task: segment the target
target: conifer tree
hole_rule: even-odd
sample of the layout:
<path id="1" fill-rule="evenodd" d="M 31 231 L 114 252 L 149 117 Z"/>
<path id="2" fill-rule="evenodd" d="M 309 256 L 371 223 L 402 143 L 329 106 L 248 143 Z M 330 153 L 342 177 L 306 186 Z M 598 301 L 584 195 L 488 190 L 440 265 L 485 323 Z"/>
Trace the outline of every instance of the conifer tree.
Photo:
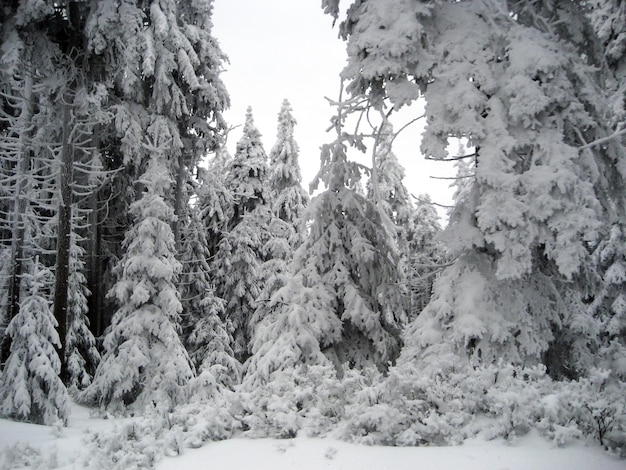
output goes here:
<path id="1" fill-rule="evenodd" d="M 421 194 L 417 198 L 409 221 L 406 228 L 407 246 L 407 272 L 408 284 L 410 288 L 411 302 L 410 319 L 414 319 L 426 306 L 430 300 L 434 280 L 441 270 L 446 258 L 444 245 L 440 239 L 442 231 L 436 209 L 432 203 L 429 195 Z"/>
<path id="2" fill-rule="evenodd" d="M 573 322 L 588 284 L 585 268 L 589 261 L 589 246 L 601 237 L 611 222 L 610 210 L 625 176 L 616 163 L 624 152 L 613 144 L 620 135 L 602 113 L 606 86 L 591 67 L 605 68 L 590 51 L 583 2 L 509 2 L 497 5 L 488 1 L 428 3 L 394 0 L 384 8 L 379 0 L 355 2 L 341 28 L 341 35 L 348 41 L 349 63 L 343 75 L 351 81 L 349 88 L 354 95 L 366 94 L 371 106 L 380 107 L 387 101 L 397 107 L 416 99 L 420 92 L 425 96 L 428 123 L 421 147 L 427 158 L 447 159 L 451 139 L 465 138 L 475 150 L 473 174 L 468 177 L 467 188 L 445 235 L 456 261 L 435 283 L 433 299 L 408 332 L 406 358 L 441 369 L 439 362 L 445 357 L 448 365 L 454 365 L 453 357 L 467 358 L 473 364 L 488 364 L 500 359 L 514 363 L 531 364 L 544 361 L 551 371 L 567 352 L 575 353 L 568 340 Z M 336 14 L 336 1 L 323 2 L 330 13 Z M 566 360 L 575 363 L 573 355 Z"/>
<path id="3" fill-rule="evenodd" d="M 31 4 L 16 5 L 6 7 L 4 13 L 8 20 L 2 26 L 3 47 L 0 58 L 0 85 L 3 91 L 1 105 L 3 112 L 0 116 L 0 126 L 3 130 L 0 142 L 1 162 L 0 185 L 3 195 L 0 219 L 3 235 L 2 242 L 8 250 L 5 282 L 7 305 L 6 318 L 8 323 L 19 313 L 22 275 L 26 273 L 23 266 L 28 241 L 25 235 L 31 226 L 40 225 L 41 220 L 36 220 L 37 209 L 32 206 L 49 209 L 50 193 L 41 189 L 45 186 L 49 190 L 51 180 L 49 163 L 52 159 L 47 147 L 43 146 L 42 137 L 49 137 L 50 131 L 37 133 L 37 122 L 49 122 L 53 108 L 45 105 L 46 94 L 58 89 L 63 80 L 46 80 L 52 75 L 63 72 L 55 69 L 52 60 L 59 52 L 57 45 L 49 40 L 37 26 L 54 12 L 51 5 L 44 5 L 33 11 Z M 0 361 L 6 360 L 10 337 L 4 336 L 0 356 Z M 44 240 L 38 239 L 32 247 Z M 30 250 L 31 255 L 40 254 Z"/>
<path id="4" fill-rule="evenodd" d="M 265 314 L 257 323 L 251 343 L 252 355 L 246 365 L 246 374 L 243 384 L 245 390 L 253 391 L 259 387 L 270 383 L 284 372 L 300 366 L 322 365 L 332 369 L 335 365 L 326 354 L 326 349 L 341 340 L 341 320 L 335 313 L 333 307 L 333 299 L 319 277 L 315 278 L 316 272 L 307 273 L 307 287 L 304 283 L 303 274 L 299 272 L 295 275 L 286 275 L 281 280 L 281 286 L 267 302 Z"/>
<path id="5" fill-rule="evenodd" d="M 225 301 L 225 315 L 226 325 L 233 330 L 233 341 L 232 348 L 237 359 L 242 363 L 249 357 L 250 327 L 250 322 L 255 311 L 264 280 L 262 277 L 263 249 L 269 237 L 268 229 L 272 216 L 271 211 L 263 205 L 255 208 L 252 212 L 245 214 L 239 222 L 220 242 L 215 262 L 216 283 L 216 294 Z"/>
<path id="6" fill-rule="evenodd" d="M 622 380 L 626 380 L 626 256 L 624 250 L 626 239 L 623 226 L 616 224 L 611 227 L 609 238 L 602 241 L 593 253 L 593 261 L 602 277 L 597 290 L 593 294 L 593 300 L 589 306 L 591 317 L 585 320 L 585 316 L 581 315 L 577 324 L 578 328 L 573 330 L 570 342 L 575 344 L 582 359 L 580 366 L 588 371 L 592 367 L 598 365 L 605 369 L 610 370 Z M 592 349 L 587 348 L 591 343 Z"/>
<path id="7" fill-rule="evenodd" d="M 270 153 L 270 170 L 269 179 L 273 210 L 274 214 L 281 219 L 294 227 L 296 239 L 290 242 L 294 248 L 298 246 L 305 234 L 305 225 L 304 212 L 308 202 L 308 195 L 301 185 L 302 178 L 298 161 L 299 149 L 298 145 L 294 138 L 294 128 L 297 123 L 293 116 L 290 103 L 284 99 L 278 118 L 277 140 Z"/>
<path id="8" fill-rule="evenodd" d="M 270 197 L 267 184 L 269 171 L 266 154 L 261 141 L 261 135 L 254 123 L 251 107 L 247 109 L 242 138 L 237 142 L 235 155 L 228 165 L 228 175 L 226 185 L 233 197 L 233 213 L 228 225 L 229 230 L 236 226 L 245 215 L 253 211 L 257 206 L 269 203 Z"/>
<path id="9" fill-rule="evenodd" d="M 371 176 L 366 185 L 367 197 L 381 212 L 382 218 L 393 241 L 397 252 L 399 279 L 396 285 L 398 297 L 409 299 L 411 286 L 411 247 L 409 243 L 411 235 L 414 211 L 408 191 L 403 183 L 405 171 L 393 151 L 392 145 L 396 135 L 391 124 L 385 115 L 382 122 L 376 131 L 375 136 Z M 401 320 L 405 323 L 408 319 L 411 308 L 408 304 L 398 315 L 406 317 Z"/>
<path id="10" fill-rule="evenodd" d="M 119 279 L 111 291 L 119 305 L 104 340 L 105 352 L 92 383 L 81 396 L 85 400 L 98 402 L 104 407 L 115 412 L 123 411 L 126 405 L 140 410 L 149 405 L 171 408 L 185 399 L 185 386 L 193 376 L 192 365 L 178 335 L 179 318 L 182 308 L 176 286 L 176 281 L 182 265 L 175 259 L 175 243 L 170 224 L 174 217 L 171 207 L 165 202 L 164 197 L 173 185 L 159 145 L 163 140 L 167 143 L 167 135 L 162 127 L 155 126 L 151 134 L 152 142 L 147 145 L 153 155 L 141 180 L 145 188 L 143 197 L 131 205 L 131 212 L 135 219 L 135 226 L 127 233 L 124 243 L 126 252 L 120 263 Z"/>
<path id="11" fill-rule="evenodd" d="M 211 278 L 211 271 L 208 261 L 209 254 L 203 227 L 195 212 L 192 210 L 181 254 L 182 272 L 180 279 L 183 311 L 182 316 L 183 331 L 190 357 L 199 375 L 209 374 L 213 377 L 212 382 L 232 388 L 238 383 L 240 375 L 240 365 L 235 359 L 231 346 L 232 338 L 224 321 L 225 315 L 225 301 L 216 296 L 214 284 Z"/>
<path id="12" fill-rule="evenodd" d="M 309 200 L 308 196 L 301 184 L 301 175 L 298 159 L 299 148 L 293 134 L 296 121 L 292 115 L 290 102 L 284 100 L 278 116 L 277 140 L 270 154 L 269 178 L 273 215 L 270 219 L 268 230 L 268 240 L 263 248 L 264 261 L 260 268 L 261 276 L 264 281 L 259 295 L 256 311 L 250 321 L 249 327 L 251 338 L 257 325 L 265 316 L 270 314 L 270 300 L 274 292 L 280 288 L 285 276 L 289 271 L 294 252 L 302 243 L 306 234 L 305 210 Z"/>
<path id="13" fill-rule="evenodd" d="M 369 198 L 382 207 L 388 217 L 393 221 L 401 233 L 409 219 L 413 208 L 409 194 L 403 182 L 405 171 L 394 152 L 392 146 L 395 136 L 392 124 L 385 118 L 376 133 L 376 137 L 372 176 L 367 183 L 367 193 Z"/>
<path id="14" fill-rule="evenodd" d="M 100 355 L 96 347 L 96 341 L 89 328 L 88 309 L 87 299 L 90 294 L 86 286 L 86 279 L 83 273 L 84 267 L 83 259 L 85 251 L 79 243 L 78 236 L 75 232 L 71 235 L 70 246 L 70 259 L 68 285 L 68 318 L 66 348 L 67 380 L 68 387 L 81 390 L 88 386 L 100 361 Z"/>
<path id="15" fill-rule="evenodd" d="M 218 158 L 210 160 L 208 169 L 198 167 L 198 176 L 199 186 L 197 191 L 199 214 L 206 232 L 206 241 L 210 259 L 217 253 L 219 244 L 227 230 L 227 227 L 232 217 L 233 205 L 233 197 L 226 185 L 226 167 L 222 167 Z"/>
<path id="16" fill-rule="evenodd" d="M 107 138 L 101 146 L 108 149 L 105 167 L 118 170 L 100 196 L 107 205 L 96 213 L 101 220 L 94 219 L 94 230 L 99 236 L 94 238 L 93 246 L 100 251 L 97 256 L 92 252 L 93 263 L 100 272 L 90 273 L 89 279 L 113 278 L 112 269 L 122 255 L 119 249 L 122 240 L 133 221 L 127 216 L 129 206 L 142 195 L 135 192 L 134 183 L 144 171 L 151 156 L 141 145 L 147 130 L 156 120 L 165 120 L 170 142 L 163 150 L 167 168 L 175 182 L 171 192 L 163 197 L 181 221 L 171 221 L 175 239 L 180 242 L 180 224 L 184 223 L 187 193 L 185 189 L 189 183 L 193 170 L 206 153 L 216 146 L 218 134 L 226 127 L 220 112 L 228 105 L 229 98 L 219 75 L 225 58 L 212 34 L 212 0 L 191 1 L 153 0 L 143 3 L 109 0 L 94 3 L 86 23 L 86 33 L 89 49 L 99 71 L 111 71 L 111 78 L 105 81 L 113 107 L 114 119 L 104 134 Z M 98 286 L 90 284 L 92 291 Z"/>
<path id="17" fill-rule="evenodd" d="M 268 230 L 273 216 L 271 210 L 268 183 L 268 168 L 267 157 L 263 148 L 260 134 L 254 123 L 251 109 L 248 108 L 242 137 L 237 143 L 235 156 L 228 166 L 227 187 L 233 196 L 233 208 L 230 220 L 226 227 L 227 232 L 219 243 L 214 265 L 216 276 L 216 294 L 226 301 L 226 322 L 233 330 L 233 349 L 238 360 L 243 363 L 249 355 L 250 329 L 250 321 L 257 307 L 257 300 L 264 282 L 261 267 L 265 260 L 264 247 L 270 238 Z"/>
<path id="18" fill-rule="evenodd" d="M 339 116 L 334 118 L 338 138 L 333 143 L 323 146 L 320 171 L 316 179 L 323 181 L 327 189 L 310 201 L 308 215 L 312 222 L 308 236 L 296 252 L 291 269 L 293 280 L 287 281 L 271 297 L 267 315 L 259 321 L 253 343 L 253 356 L 248 367 L 250 378 L 246 381 L 267 380 L 275 370 L 283 370 L 282 361 L 291 366 L 302 364 L 333 364 L 339 373 L 345 365 L 358 368 L 374 366 L 384 369 L 396 358 L 400 347 L 398 314 L 403 310 L 396 295 L 398 276 L 393 243 L 378 210 L 373 203 L 359 193 L 361 175 L 359 165 L 346 159 L 346 142 L 349 138 L 341 129 L 344 103 L 339 103 Z"/>
<path id="19" fill-rule="evenodd" d="M 0 413 L 5 417 L 34 423 L 51 425 L 60 420 L 66 425 L 70 410 L 67 391 L 59 376 L 61 369 L 61 363 L 56 349 L 61 341 L 56 330 L 56 322 L 51 310 L 48 291 L 53 279 L 51 271 L 40 264 L 38 257 L 27 262 L 28 269 L 23 278 L 23 291 L 20 311 L 11 321 L 6 332 L 12 338 L 11 351 L 3 372 L 0 388 Z"/>

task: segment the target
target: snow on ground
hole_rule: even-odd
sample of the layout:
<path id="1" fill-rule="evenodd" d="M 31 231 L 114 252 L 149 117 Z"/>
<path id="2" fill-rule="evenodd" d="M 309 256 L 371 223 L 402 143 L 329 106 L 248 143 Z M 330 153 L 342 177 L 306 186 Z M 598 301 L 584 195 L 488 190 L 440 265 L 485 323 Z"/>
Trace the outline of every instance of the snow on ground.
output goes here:
<path id="1" fill-rule="evenodd" d="M 461 446 L 405 448 L 360 446 L 331 439 L 298 438 L 289 440 L 237 438 L 220 442 L 210 443 L 199 449 L 186 449 L 181 456 L 165 458 L 156 466 L 157 470 L 218 468 L 228 470 L 322 470 L 326 469 L 347 470 L 406 470 L 626 470 L 626 462 L 604 452 L 597 446 L 580 443 L 564 448 L 556 448 L 532 432 L 514 444 L 509 444 L 499 440 L 489 442 L 472 440 Z M 32 459 L 30 465 L 38 468 L 49 469 L 99 468 L 88 459 L 89 446 L 83 441 L 88 430 L 112 430 L 118 420 L 92 419 L 87 408 L 74 405 L 68 428 L 61 429 L 0 420 L 0 470 L 24 468 L 7 461 L 17 449 L 16 444 L 23 443 L 39 451 L 47 459 L 44 463 L 41 457 Z"/>
<path id="2" fill-rule="evenodd" d="M 591 448 L 578 445 L 566 448 L 555 448 L 538 436 L 528 436 L 513 446 L 499 441 L 475 441 L 453 447 L 366 447 L 328 439 L 315 439 L 299 438 L 291 440 L 262 439 L 258 440 L 234 439 L 209 444 L 199 449 L 186 451 L 182 456 L 165 459 L 157 466 L 157 470 L 218 468 L 236 470 L 321 470 L 325 469 L 344 470 L 548 470 L 626 470 L 626 461 L 611 457 L 596 447 Z"/>

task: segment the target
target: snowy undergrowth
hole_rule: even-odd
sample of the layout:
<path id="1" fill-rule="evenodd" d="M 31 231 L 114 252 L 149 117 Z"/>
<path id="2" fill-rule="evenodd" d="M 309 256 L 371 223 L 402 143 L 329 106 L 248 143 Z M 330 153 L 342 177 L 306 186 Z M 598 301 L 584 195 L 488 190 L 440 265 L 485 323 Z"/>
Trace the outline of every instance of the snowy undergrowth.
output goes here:
<path id="1" fill-rule="evenodd" d="M 623 402 L 626 390 L 622 382 L 613 381 L 608 371 L 596 370 L 589 379 L 570 382 L 553 382 L 542 368 L 517 368 L 501 365 L 473 370 L 457 371 L 431 377 L 401 368 L 393 368 L 385 378 L 375 370 L 364 371 L 346 370 L 340 380 L 330 368 L 322 366 L 298 367 L 251 391 L 226 389 L 214 386 L 199 398 L 172 411 L 154 406 L 139 417 L 118 419 L 108 415 L 110 426 L 96 427 L 83 433 L 84 447 L 72 462 L 93 468 L 110 469 L 151 468 L 166 456 L 176 456 L 210 442 L 239 437 L 262 438 L 327 437 L 366 445 L 407 446 L 459 445 L 469 439 L 490 440 L 501 438 L 514 443 L 534 431 L 558 447 L 570 446 L 577 441 L 595 441 L 623 457 L 626 446 L 626 415 Z M 64 463 L 57 458 L 58 448 L 41 446 L 16 443 L 3 450 L 0 468 L 63 468 Z M 64 434 L 64 427 L 50 433 Z"/>
<path id="2" fill-rule="evenodd" d="M 596 440 L 607 449 L 613 449 L 626 456 L 626 409 L 623 398 L 626 393 L 625 383 L 612 379 L 608 371 L 595 370 L 589 379 L 568 382 L 551 380 L 542 367 L 522 368 L 501 365 L 472 370 L 458 371 L 432 377 L 393 369 L 383 382 L 373 381 L 348 398 L 336 435 L 340 438 L 366 444 L 407 446 L 422 445 L 455 445 L 474 437 L 486 439 L 504 438 L 512 442 L 534 429 L 558 446 L 567 445 L 578 439 Z"/>
<path id="3" fill-rule="evenodd" d="M 331 369 L 323 366 L 299 367 L 278 376 L 270 383 L 250 391 L 215 390 L 210 398 L 179 407 L 172 413 L 155 409 L 143 417 L 134 419 L 112 431 L 92 434 L 89 438 L 103 468 L 149 467 L 164 456 L 178 455 L 186 448 L 197 448 L 208 442 L 239 436 L 255 438 L 332 437 L 360 444 L 394 446 L 458 445 L 471 438 L 490 440 L 501 438 L 513 443 L 534 429 L 558 447 L 570 445 L 577 440 L 597 441 L 605 448 L 624 455 L 626 447 L 626 411 L 623 402 L 626 388 L 622 382 L 613 382 L 608 371 L 596 370 L 591 378 L 568 382 L 551 381 L 543 368 L 517 368 L 502 365 L 450 373 L 431 377 L 393 368 L 385 379 L 376 371 L 346 370 L 339 380 Z"/>
<path id="4" fill-rule="evenodd" d="M 406 368 L 393 368 L 385 378 L 375 370 L 364 371 L 346 370 L 341 380 L 322 366 L 297 368 L 250 392 L 238 394 L 241 430 L 246 436 L 284 438 L 299 436 L 329 436 L 361 444 L 401 446 L 440 445 L 457 445 L 470 438 L 492 439 L 503 438 L 512 442 L 534 429 L 557 446 L 565 446 L 579 439 L 596 441 L 606 448 L 626 453 L 626 410 L 623 402 L 626 386 L 605 370 L 595 370 L 590 377 L 574 381 L 554 381 L 548 377 L 544 367 L 520 368 L 500 364 L 489 367 L 454 371 L 431 376 Z"/>

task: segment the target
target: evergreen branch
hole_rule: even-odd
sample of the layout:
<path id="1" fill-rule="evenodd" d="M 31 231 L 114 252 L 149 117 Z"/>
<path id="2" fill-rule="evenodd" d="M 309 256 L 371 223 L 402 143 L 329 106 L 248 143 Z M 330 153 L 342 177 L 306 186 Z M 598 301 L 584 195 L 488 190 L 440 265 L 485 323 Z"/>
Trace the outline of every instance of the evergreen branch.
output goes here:
<path id="1" fill-rule="evenodd" d="M 578 147 L 578 150 L 584 150 L 604 143 L 614 139 L 622 135 L 626 134 L 626 127 L 622 127 L 616 131 L 612 134 L 595 140 Z M 584 142 L 584 140 L 578 129 L 575 130 L 579 134 L 579 138 Z"/>
<path id="2" fill-rule="evenodd" d="M 429 156 L 425 157 L 426 160 L 435 161 L 457 161 L 462 160 L 468 158 L 476 157 L 477 155 L 475 152 L 470 154 L 464 155 L 459 155 L 451 157 L 444 158 L 440 158 L 430 157 Z"/>
<path id="3" fill-rule="evenodd" d="M 400 128 L 399 130 L 395 132 L 391 140 L 390 145 L 393 145 L 393 143 L 399 134 L 411 125 L 421 119 L 426 117 L 426 113 L 421 115 L 411 120 Z"/>
<path id="4" fill-rule="evenodd" d="M 474 178 L 475 176 L 474 174 L 470 174 L 468 175 L 464 175 L 451 177 L 437 176 L 428 176 L 432 179 L 441 180 L 455 180 L 453 181 L 469 178 Z"/>

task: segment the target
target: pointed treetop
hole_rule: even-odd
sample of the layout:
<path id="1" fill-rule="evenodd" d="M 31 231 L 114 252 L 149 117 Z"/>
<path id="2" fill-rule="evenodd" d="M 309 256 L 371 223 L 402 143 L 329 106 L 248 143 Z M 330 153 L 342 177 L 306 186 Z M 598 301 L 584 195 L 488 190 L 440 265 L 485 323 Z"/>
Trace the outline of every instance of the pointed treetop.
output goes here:
<path id="1" fill-rule="evenodd" d="M 299 147 L 293 136 L 294 132 L 294 128 L 297 123 L 296 119 L 292 116 L 292 109 L 289 102 L 286 98 L 282 104 L 278 117 L 277 134 L 277 140 L 270 153 L 270 166 L 272 169 L 272 174 L 271 178 L 274 189 L 279 192 L 289 186 L 299 185 L 302 179 L 300 169 L 298 162 Z"/>
<path id="2" fill-rule="evenodd" d="M 254 122 L 252 107 L 248 105 L 246 112 L 245 122 L 244 126 L 243 135 L 252 135 L 256 136 L 261 137 L 260 133 Z"/>
<path id="3" fill-rule="evenodd" d="M 255 125 L 251 106 L 247 108 L 244 127 L 242 136 L 236 145 L 235 160 L 247 159 L 253 157 L 259 157 L 265 162 L 267 158 L 261 140 L 261 133 Z"/>
<path id="4" fill-rule="evenodd" d="M 297 123 L 296 119 L 292 116 L 292 108 L 290 103 L 288 99 L 284 99 L 279 114 L 278 119 L 279 125 L 277 133 L 278 140 L 285 135 L 289 137 L 292 137 L 294 127 Z"/>

